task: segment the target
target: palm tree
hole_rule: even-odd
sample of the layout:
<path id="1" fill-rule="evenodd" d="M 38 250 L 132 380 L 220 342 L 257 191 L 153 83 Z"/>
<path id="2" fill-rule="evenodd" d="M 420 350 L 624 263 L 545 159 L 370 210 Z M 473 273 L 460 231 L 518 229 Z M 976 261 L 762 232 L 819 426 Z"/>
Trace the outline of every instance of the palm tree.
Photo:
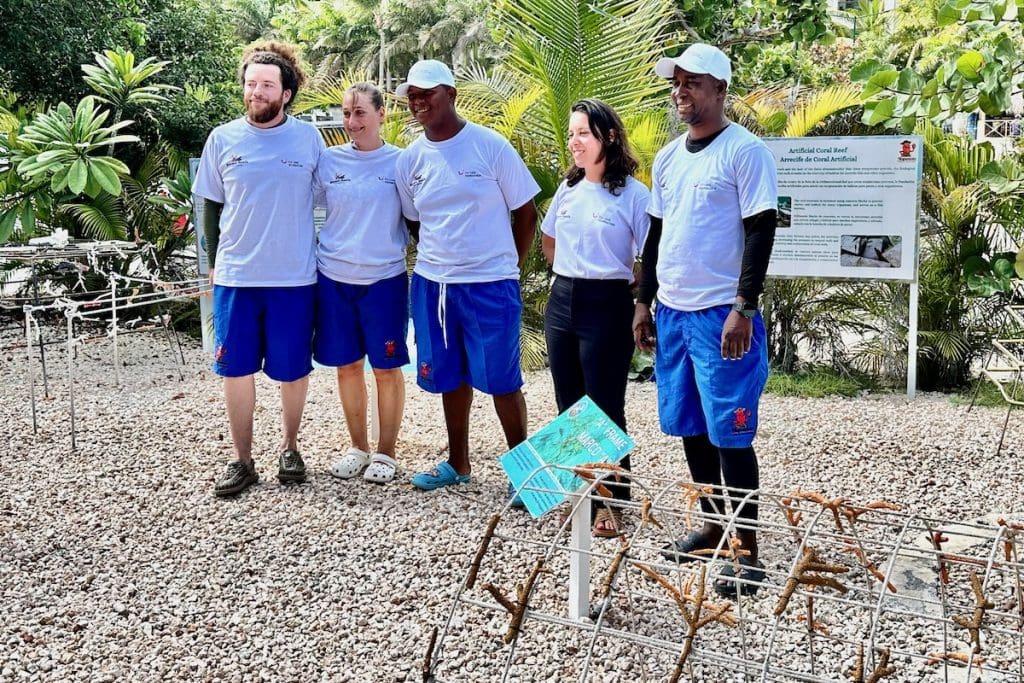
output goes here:
<path id="1" fill-rule="evenodd" d="M 639 177 L 649 182 L 650 163 L 669 135 L 669 121 L 664 103 L 667 85 L 654 76 L 652 68 L 659 55 L 672 14 L 671 4 L 662 0 L 606 0 L 598 3 L 581 0 L 506 0 L 494 7 L 494 39 L 507 50 L 490 73 L 473 64 L 459 69 L 459 109 L 466 117 L 502 132 L 519 151 L 543 190 L 537 201 L 542 211 L 554 192 L 570 159 L 564 142 L 571 105 L 581 98 L 595 97 L 606 101 L 620 113 L 644 166 Z M 536 247 L 523 267 L 521 280 L 524 304 L 522 358 L 526 367 L 544 366 L 543 314 L 548 294 L 548 268 Z"/>

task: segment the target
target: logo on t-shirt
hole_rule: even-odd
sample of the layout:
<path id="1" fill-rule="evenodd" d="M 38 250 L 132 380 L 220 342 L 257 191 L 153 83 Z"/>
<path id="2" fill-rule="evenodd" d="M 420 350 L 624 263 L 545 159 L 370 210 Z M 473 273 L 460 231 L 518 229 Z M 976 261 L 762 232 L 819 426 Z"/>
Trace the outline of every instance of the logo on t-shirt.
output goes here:
<path id="1" fill-rule="evenodd" d="M 473 170 L 459 170 L 458 173 L 459 176 L 469 178 L 481 178 L 484 176 L 478 171 Z"/>
<path id="2" fill-rule="evenodd" d="M 598 211 L 594 211 L 592 214 L 592 220 L 606 225 L 614 225 L 614 221 Z"/>
<path id="3" fill-rule="evenodd" d="M 426 182 L 427 178 L 423 173 L 418 173 L 413 176 L 409 183 L 409 188 L 411 192 L 415 193 L 418 188 Z"/>
<path id="4" fill-rule="evenodd" d="M 281 159 L 280 162 L 286 166 L 293 168 L 304 168 L 304 164 L 300 161 L 294 160 Z"/>
<path id="5" fill-rule="evenodd" d="M 229 168 L 235 166 L 249 163 L 240 155 L 234 155 L 225 162 L 225 167 Z"/>
<path id="6" fill-rule="evenodd" d="M 377 179 L 382 182 L 393 185 L 397 184 L 395 180 L 396 179 L 383 176 L 378 176 Z"/>
<path id="7" fill-rule="evenodd" d="M 559 218 L 567 218 L 570 214 L 568 207 L 562 206 L 557 210 L 556 215 Z"/>
<path id="8" fill-rule="evenodd" d="M 334 177 L 328 184 L 335 184 L 345 182 L 349 182 L 352 180 L 343 173 L 337 173 Z"/>

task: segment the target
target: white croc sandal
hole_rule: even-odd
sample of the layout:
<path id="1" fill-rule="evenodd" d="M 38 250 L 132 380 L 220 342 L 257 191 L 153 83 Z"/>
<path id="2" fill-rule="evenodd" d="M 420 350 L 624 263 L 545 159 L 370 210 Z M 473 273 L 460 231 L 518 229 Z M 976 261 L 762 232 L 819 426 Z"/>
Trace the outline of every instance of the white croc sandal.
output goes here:
<path id="1" fill-rule="evenodd" d="M 352 446 L 346 453 L 346 454 L 332 464 L 330 472 L 333 476 L 343 479 L 348 479 L 356 476 L 366 468 L 370 462 L 370 457 L 368 453 Z"/>
<path id="2" fill-rule="evenodd" d="M 370 463 L 363 475 L 364 480 L 375 483 L 381 484 L 385 484 L 393 480 L 397 469 L 397 464 L 396 460 L 382 453 L 374 453 Z"/>

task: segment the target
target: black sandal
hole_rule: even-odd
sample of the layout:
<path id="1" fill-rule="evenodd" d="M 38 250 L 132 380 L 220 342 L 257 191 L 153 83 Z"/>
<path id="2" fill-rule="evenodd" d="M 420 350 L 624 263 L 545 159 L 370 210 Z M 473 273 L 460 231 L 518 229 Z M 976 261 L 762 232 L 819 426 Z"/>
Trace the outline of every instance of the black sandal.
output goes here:
<path id="1" fill-rule="evenodd" d="M 737 594 L 737 585 L 741 595 L 754 595 L 765 580 L 766 574 L 764 565 L 759 561 L 751 561 L 748 556 L 740 556 L 737 561 L 740 566 L 739 576 L 737 577 L 735 564 L 731 561 L 724 566 L 714 583 L 714 588 L 718 595 L 728 598 L 735 598 Z"/>
<path id="2" fill-rule="evenodd" d="M 667 560 L 681 564 L 700 560 L 705 561 L 711 558 L 712 553 L 702 554 L 694 554 L 698 551 L 713 551 L 719 546 L 718 542 L 712 543 L 702 531 L 694 530 L 684 537 L 676 540 L 664 546 L 661 551 L 661 555 Z"/>

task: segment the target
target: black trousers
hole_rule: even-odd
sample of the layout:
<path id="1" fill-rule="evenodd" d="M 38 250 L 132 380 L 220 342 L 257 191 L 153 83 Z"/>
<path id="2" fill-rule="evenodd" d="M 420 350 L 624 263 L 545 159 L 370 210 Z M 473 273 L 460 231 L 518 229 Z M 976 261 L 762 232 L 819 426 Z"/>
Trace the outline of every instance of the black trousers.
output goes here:
<path id="1" fill-rule="evenodd" d="M 555 276 L 545 315 L 545 337 L 558 410 L 560 414 L 586 394 L 625 432 L 625 396 L 629 369 L 634 349 L 632 325 L 635 304 L 627 280 L 594 280 Z M 625 500 L 630 498 L 628 486 L 615 486 L 609 482 L 609 487 L 616 498 Z M 626 469 L 630 469 L 630 459 L 627 455 L 619 464 Z"/>

